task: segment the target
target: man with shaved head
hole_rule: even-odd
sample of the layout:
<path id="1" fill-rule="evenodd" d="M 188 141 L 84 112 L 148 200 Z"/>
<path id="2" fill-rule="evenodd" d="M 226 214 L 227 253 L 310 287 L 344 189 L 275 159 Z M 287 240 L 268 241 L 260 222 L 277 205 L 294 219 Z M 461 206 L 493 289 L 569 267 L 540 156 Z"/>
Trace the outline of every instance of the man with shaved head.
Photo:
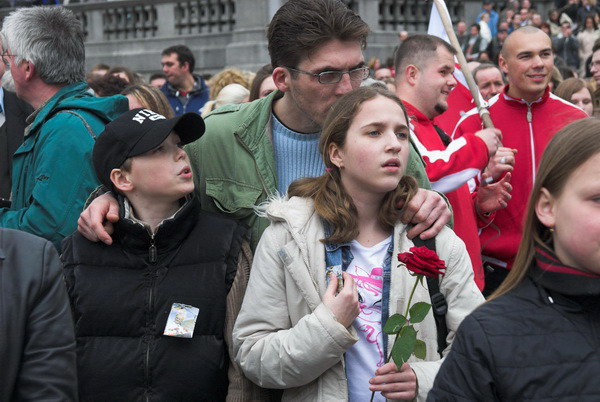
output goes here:
<path id="1" fill-rule="evenodd" d="M 507 207 L 497 212 L 492 224 L 482 230 L 480 236 L 482 247 L 482 257 L 486 266 L 486 285 L 484 295 L 489 294 L 503 281 L 511 267 L 521 238 L 524 213 L 541 155 L 551 137 L 564 126 L 575 120 L 587 117 L 582 110 L 550 93 L 548 85 L 553 67 L 553 52 L 550 38 L 540 29 L 530 26 L 525 26 L 508 35 L 499 58 L 500 69 L 507 75 L 508 83 L 501 94 L 490 101 L 489 112 L 496 128 L 503 132 L 503 146 L 491 160 L 488 169 L 492 172 L 499 171 L 495 166 L 515 162 L 511 182 L 513 186 L 512 198 Z M 465 133 L 474 132 L 482 127 L 482 122 L 476 110 L 472 110 L 459 121 L 453 135 L 454 139 L 460 137 Z"/>

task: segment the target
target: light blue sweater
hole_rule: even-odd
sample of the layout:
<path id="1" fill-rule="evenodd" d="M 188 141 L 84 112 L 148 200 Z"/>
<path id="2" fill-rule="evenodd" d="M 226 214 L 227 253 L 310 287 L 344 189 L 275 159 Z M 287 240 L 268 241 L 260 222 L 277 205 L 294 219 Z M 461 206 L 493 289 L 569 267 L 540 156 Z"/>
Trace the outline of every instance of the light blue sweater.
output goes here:
<path id="1" fill-rule="evenodd" d="M 324 166 L 318 148 L 320 133 L 306 134 L 295 132 L 284 126 L 273 114 L 273 134 L 274 152 L 277 174 L 278 191 L 282 195 L 286 193 L 290 184 L 295 180 L 306 177 L 314 177 L 319 176 L 324 173 Z"/>

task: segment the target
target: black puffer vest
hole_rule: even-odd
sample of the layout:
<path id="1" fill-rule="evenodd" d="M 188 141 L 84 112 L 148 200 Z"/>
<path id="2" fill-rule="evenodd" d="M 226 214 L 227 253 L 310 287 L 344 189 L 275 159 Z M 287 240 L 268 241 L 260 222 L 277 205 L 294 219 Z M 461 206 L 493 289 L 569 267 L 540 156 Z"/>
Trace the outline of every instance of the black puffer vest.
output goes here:
<path id="1" fill-rule="evenodd" d="M 201 211 L 197 199 L 193 198 L 172 218 L 163 222 L 152 237 L 142 224 L 122 218 L 116 226 L 113 246 L 89 242 L 77 233 L 65 240 L 63 258 L 68 289 L 73 306 L 76 329 L 79 389 L 83 401 L 139 401 L 224 400 L 227 392 L 228 356 L 223 334 L 226 309 L 226 297 L 235 276 L 238 257 L 246 229 L 235 221 Z M 173 303 L 189 304 L 199 309 L 192 339 L 164 336 L 165 325 Z"/>

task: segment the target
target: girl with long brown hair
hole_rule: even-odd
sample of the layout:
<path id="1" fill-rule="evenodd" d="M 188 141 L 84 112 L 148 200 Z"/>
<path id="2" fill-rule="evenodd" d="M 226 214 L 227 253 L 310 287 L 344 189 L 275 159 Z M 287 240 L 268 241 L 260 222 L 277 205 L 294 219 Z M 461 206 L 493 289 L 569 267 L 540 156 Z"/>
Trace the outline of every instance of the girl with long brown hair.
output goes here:
<path id="1" fill-rule="evenodd" d="M 400 222 L 397 204 L 408 201 L 417 189 L 415 179 L 404 174 L 408 161 L 410 134 L 406 112 L 400 100 L 388 90 L 371 87 L 361 87 L 341 97 L 328 114 L 324 124 L 319 147 L 327 171 L 321 177 L 301 179 L 290 186 L 287 199 L 272 200 L 262 211 L 272 224 L 264 233 L 258 246 L 244 302 L 234 330 L 236 359 L 249 379 L 262 387 L 284 389 L 283 400 L 369 400 L 372 391 L 376 391 L 375 400 L 396 399 L 425 399 L 440 364 L 436 325 L 431 312 L 416 328 L 427 349 L 425 360 L 413 359 L 398 367 L 386 359 L 393 341 L 381 331 L 388 317 L 405 309 L 415 280 L 396 258 L 398 253 L 408 251 L 414 244 L 406 235 L 408 227 Z M 448 310 L 445 318 L 449 332 L 446 341 L 450 343 L 461 319 L 484 300 L 473 281 L 472 269 L 464 245 L 449 228 L 444 228 L 436 237 L 437 253 L 447 266 L 446 275 L 439 280 L 440 291 L 446 298 Z M 431 302 L 426 284 L 415 288 L 413 301 Z M 327 271 L 338 267 L 342 278 Z"/>
<path id="2" fill-rule="evenodd" d="M 596 400 L 600 394 L 600 382 L 596 379 L 600 368 L 599 336 L 600 310 L 600 120 L 591 118 L 577 121 L 563 128 L 549 143 L 542 157 L 530 198 L 520 247 L 513 266 L 508 276 L 486 304 L 465 319 L 458 332 L 451 352 L 442 366 L 430 396 L 432 400 Z"/>

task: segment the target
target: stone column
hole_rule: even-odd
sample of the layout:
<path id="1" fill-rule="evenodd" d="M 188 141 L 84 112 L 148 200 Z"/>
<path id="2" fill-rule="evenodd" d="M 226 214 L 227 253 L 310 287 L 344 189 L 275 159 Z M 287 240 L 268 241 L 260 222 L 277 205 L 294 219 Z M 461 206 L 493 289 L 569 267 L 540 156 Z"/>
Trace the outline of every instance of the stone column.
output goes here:
<path id="1" fill-rule="evenodd" d="M 102 15 L 104 10 L 94 10 L 87 13 L 87 31 L 88 35 L 86 41 L 92 43 L 96 42 L 100 42 L 104 40 L 103 31 L 103 19 Z"/>
<path id="2" fill-rule="evenodd" d="M 165 4 L 156 4 L 155 6 L 158 20 L 156 38 L 162 38 L 174 37 L 178 34 L 175 29 L 175 24 L 174 3 L 167 3 Z"/>
<path id="3" fill-rule="evenodd" d="M 398 32 L 394 31 L 386 31 L 382 29 L 380 23 L 379 4 L 379 0 L 359 0 L 357 12 L 365 22 L 369 25 L 370 33 L 367 41 L 368 45 L 364 52 L 365 62 L 368 62 L 371 57 L 378 57 L 384 64 L 386 59 L 392 56 L 395 47 L 397 43 L 397 36 Z"/>
<path id="4" fill-rule="evenodd" d="M 370 27 L 371 31 L 375 32 L 380 30 L 379 21 L 379 0 L 358 0 L 358 8 L 357 12 L 361 17 Z"/>

